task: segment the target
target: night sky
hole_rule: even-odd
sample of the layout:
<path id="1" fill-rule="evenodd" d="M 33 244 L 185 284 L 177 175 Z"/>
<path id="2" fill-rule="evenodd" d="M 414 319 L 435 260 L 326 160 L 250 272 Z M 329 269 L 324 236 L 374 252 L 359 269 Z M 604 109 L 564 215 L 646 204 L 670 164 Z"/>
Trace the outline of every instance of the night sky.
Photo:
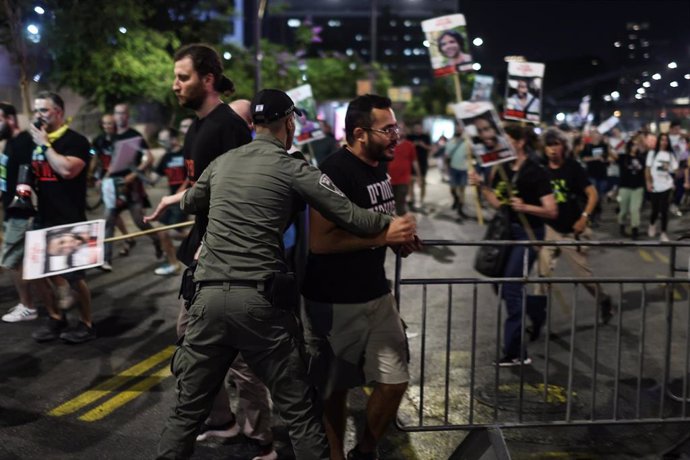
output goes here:
<path id="1" fill-rule="evenodd" d="M 485 41 L 482 52 L 489 61 L 500 60 L 506 55 L 524 55 L 528 60 L 540 61 L 572 57 L 597 55 L 606 60 L 615 59 L 621 50 L 614 48 L 613 43 L 626 37 L 626 22 L 647 22 L 651 25 L 648 34 L 653 52 L 650 61 L 661 59 L 664 65 L 671 59 L 688 64 L 690 53 L 690 0 L 684 0 L 595 0 L 460 0 L 460 11 L 466 15 L 470 36 L 481 36 Z"/>

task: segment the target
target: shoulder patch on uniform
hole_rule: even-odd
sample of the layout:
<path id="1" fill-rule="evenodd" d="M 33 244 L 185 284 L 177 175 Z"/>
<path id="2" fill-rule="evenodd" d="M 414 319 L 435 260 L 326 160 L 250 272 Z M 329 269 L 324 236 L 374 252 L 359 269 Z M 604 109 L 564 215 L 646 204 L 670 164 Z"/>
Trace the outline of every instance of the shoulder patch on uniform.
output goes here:
<path id="1" fill-rule="evenodd" d="M 319 180 L 319 184 L 326 189 L 343 197 L 346 195 L 340 190 L 338 188 L 326 174 L 322 174 Z"/>

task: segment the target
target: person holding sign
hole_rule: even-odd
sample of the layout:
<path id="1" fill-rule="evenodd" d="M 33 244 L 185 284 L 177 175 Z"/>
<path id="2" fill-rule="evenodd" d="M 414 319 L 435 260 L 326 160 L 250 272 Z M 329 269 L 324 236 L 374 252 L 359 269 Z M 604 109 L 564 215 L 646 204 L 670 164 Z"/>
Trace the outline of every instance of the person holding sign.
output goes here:
<path id="1" fill-rule="evenodd" d="M 470 185 L 479 186 L 484 196 L 493 208 L 507 210 L 511 226 L 512 240 L 518 241 L 534 239 L 543 240 L 545 232 L 544 220 L 557 218 L 558 209 L 547 172 L 537 161 L 530 156 L 533 150 L 534 135 L 530 128 L 508 125 L 505 130 L 511 144 L 517 155 L 515 161 L 501 174 L 495 174 L 492 178 L 490 187 L 484 184 L 482 178 L 474 171 L 469 173 Z M 503 283 L 501 292 L 507 311 L 507 315 L 504 326 L 504 357 L 495 364 L 504 367 L 532 364 L 521 341 L 523 292 L 524 284 L 514 283 Z M 528 251 L 528 271 L 534 262 L 537 254 L 534 247 L 515 246 L 509 251 L 503 277 L 522 277 L 524 253 Z M 530 308 L 529 295 L 527 301 L 527 315 L 532 319 L 533 331 L 538 332 L 545 319 L 543 308 Z"/>

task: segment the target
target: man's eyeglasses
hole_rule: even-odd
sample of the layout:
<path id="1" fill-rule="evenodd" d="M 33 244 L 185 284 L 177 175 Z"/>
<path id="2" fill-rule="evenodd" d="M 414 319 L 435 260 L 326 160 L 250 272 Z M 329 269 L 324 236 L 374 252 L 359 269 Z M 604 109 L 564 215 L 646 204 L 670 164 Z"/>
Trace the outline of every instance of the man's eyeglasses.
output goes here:
<path id="1" fill-rule="evenodd" d="M 34 109 L 33 113 L 39 113 L 44 114 L 49 112 L 51 110 L 48 108 L 40 108 L 38 109 Z"/>
<path id="2" fill-rule="evenodd" d="M 393 125 L 395 126 L 390 126 L 386 128 L 382 129 L 366 128 L 361 128 L 365 130 L 387 135 L 388 137 L 399 136 L 400 132 L 400 127 L 397 125 Z"/>

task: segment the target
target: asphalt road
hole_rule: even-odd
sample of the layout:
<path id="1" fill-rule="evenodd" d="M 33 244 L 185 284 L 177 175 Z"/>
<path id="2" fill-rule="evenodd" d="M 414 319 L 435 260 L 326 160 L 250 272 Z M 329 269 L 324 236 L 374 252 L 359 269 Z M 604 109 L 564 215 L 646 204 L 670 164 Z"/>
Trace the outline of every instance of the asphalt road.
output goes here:
<path id="1" fill-rule="evenodd" d="M 37 344 L 29 337 L 37 322 L 0 325 L 0 459 L 153 459 L 159 435 L 174 400 L 174 383 L 167 366 L 175 341 L 178 277 L 159 277 L 152 273 L 158 264 L 150 241 L 143 237 L 129 256 L 114 259 L 112 274 L 93 270 L 87 276 L 93 299 L 98 340 L 75 346 L 59 343 Z M 472 386 L 472 286 L 454 286 L 451 296 L 452 316 L 448 318 L 448 286 L 428 286 L 425 318 L 423 314 L 423 289 L 417 285 L 402 288 L 401 310 L 409 328 L 412 380 L 400 412 L 400 420 L 410 431 L 391 429 L 380 450 L 382 459 L 446 459 L 466 435 L 466 431 L 444 429 L 446 425 L 467 424 L 471 400 L 474 423 L 517 423 L 518 413 L 515 396 L 519 390 L 519 370 L 500 370 L 499 395 L 494 391 L 495 369 L 492 365 L 499 309 L 490 286 L 478 287 L 475 370 Z M 574 373 L 571 386 L 571 419 L 589 420 L 592 394 L 596 394 L 595 418 L 610 419 L 617 393 L 618 418 L 635 418 L 642 310 L 640 306 L 641 285 L 607 286 L 624 315 L 619 324 L 617 315 L 609 325 L 595 327 L 592 299 L 580 288 L 575 299 L 571 287 L 562 286 L 552 305 L 552 340 L 541 339 L 529 348 L 535 364 L 522 375 L 526 386 L 523 421 L 562 420 L 566 413 L 568 366 L 572 356 Z M 512 458 L 655 458 L 688 432 L 688 424 L 649 424 L 632 426 L 595 426 L 504 429 L 504 433 Z M 644 368 L 641 383 L 641 417 L 657 417 L 661 390 L 665 318 L 663 288 L 651 282 L 646 289 Z M 483 230 L 473 221 L 458 223 L 454 217 L 446 187 L 432 168 L 426 205 L 418 214 L 420 234 L 423 239 L 481 240 Z M 668 249 L 655 248 L 593 249 L 591 257 L 596 276 L 643 276 L 651 279 L 668 273 Z M 403 261 L 403 278 L 472 277 L 473 247 L 432 247 Z M 671 376 L 675 380 L 682 375 L 686 347 L 689 289 L 683 284 L 673 292 L 675 304 Z M 226 445 L 198 445 L 194 459 L 248 459 L 257 451 L 254 445 L 240 442 Z M 348 419 L 348 446 L 352 445 L 364 413 L 365 391 L 352 391 L 350 404 L 353 416 Z M 293 458 L 284 424 L 275 417 L 276 444 L 281 458 Z M 595 231 L 599 239 L 617 238 L 612 203 L 607 205 L 603 226 Z M 0 311 L 17 303 L 7 275 L 0 277 Z M 665 398 L 664 417 L 680 415 L 683 406 Z M 672 219 L 670 232 L 687 228 L 688 217 Z M 575 345 L 571 355 L 571 323 L 574 304 L 576 313 Z M 548 375 L 547 404 L 542 400 L 544 375 Z M 154 203 L 163 192 L 162 186 L 150 191 Z M 619 342 L 622 362 L 618 376 L 615 371 Z M 556 272 L 561 276 L 572 274 L 563 262 Z M 679 266 L 688 261 L 688 253 L 679 254 Z M 388 258 L 389 277 L 393 277 L 393 257 Z M 598 364 L 596 379 L 591 378 L 594 362 Z M 599 335 L 595 361 L 594 336 Z M 450 370 L 446 391 L 446 362 Z M 424 415 L 419 424 L 420 407 Z"/>

